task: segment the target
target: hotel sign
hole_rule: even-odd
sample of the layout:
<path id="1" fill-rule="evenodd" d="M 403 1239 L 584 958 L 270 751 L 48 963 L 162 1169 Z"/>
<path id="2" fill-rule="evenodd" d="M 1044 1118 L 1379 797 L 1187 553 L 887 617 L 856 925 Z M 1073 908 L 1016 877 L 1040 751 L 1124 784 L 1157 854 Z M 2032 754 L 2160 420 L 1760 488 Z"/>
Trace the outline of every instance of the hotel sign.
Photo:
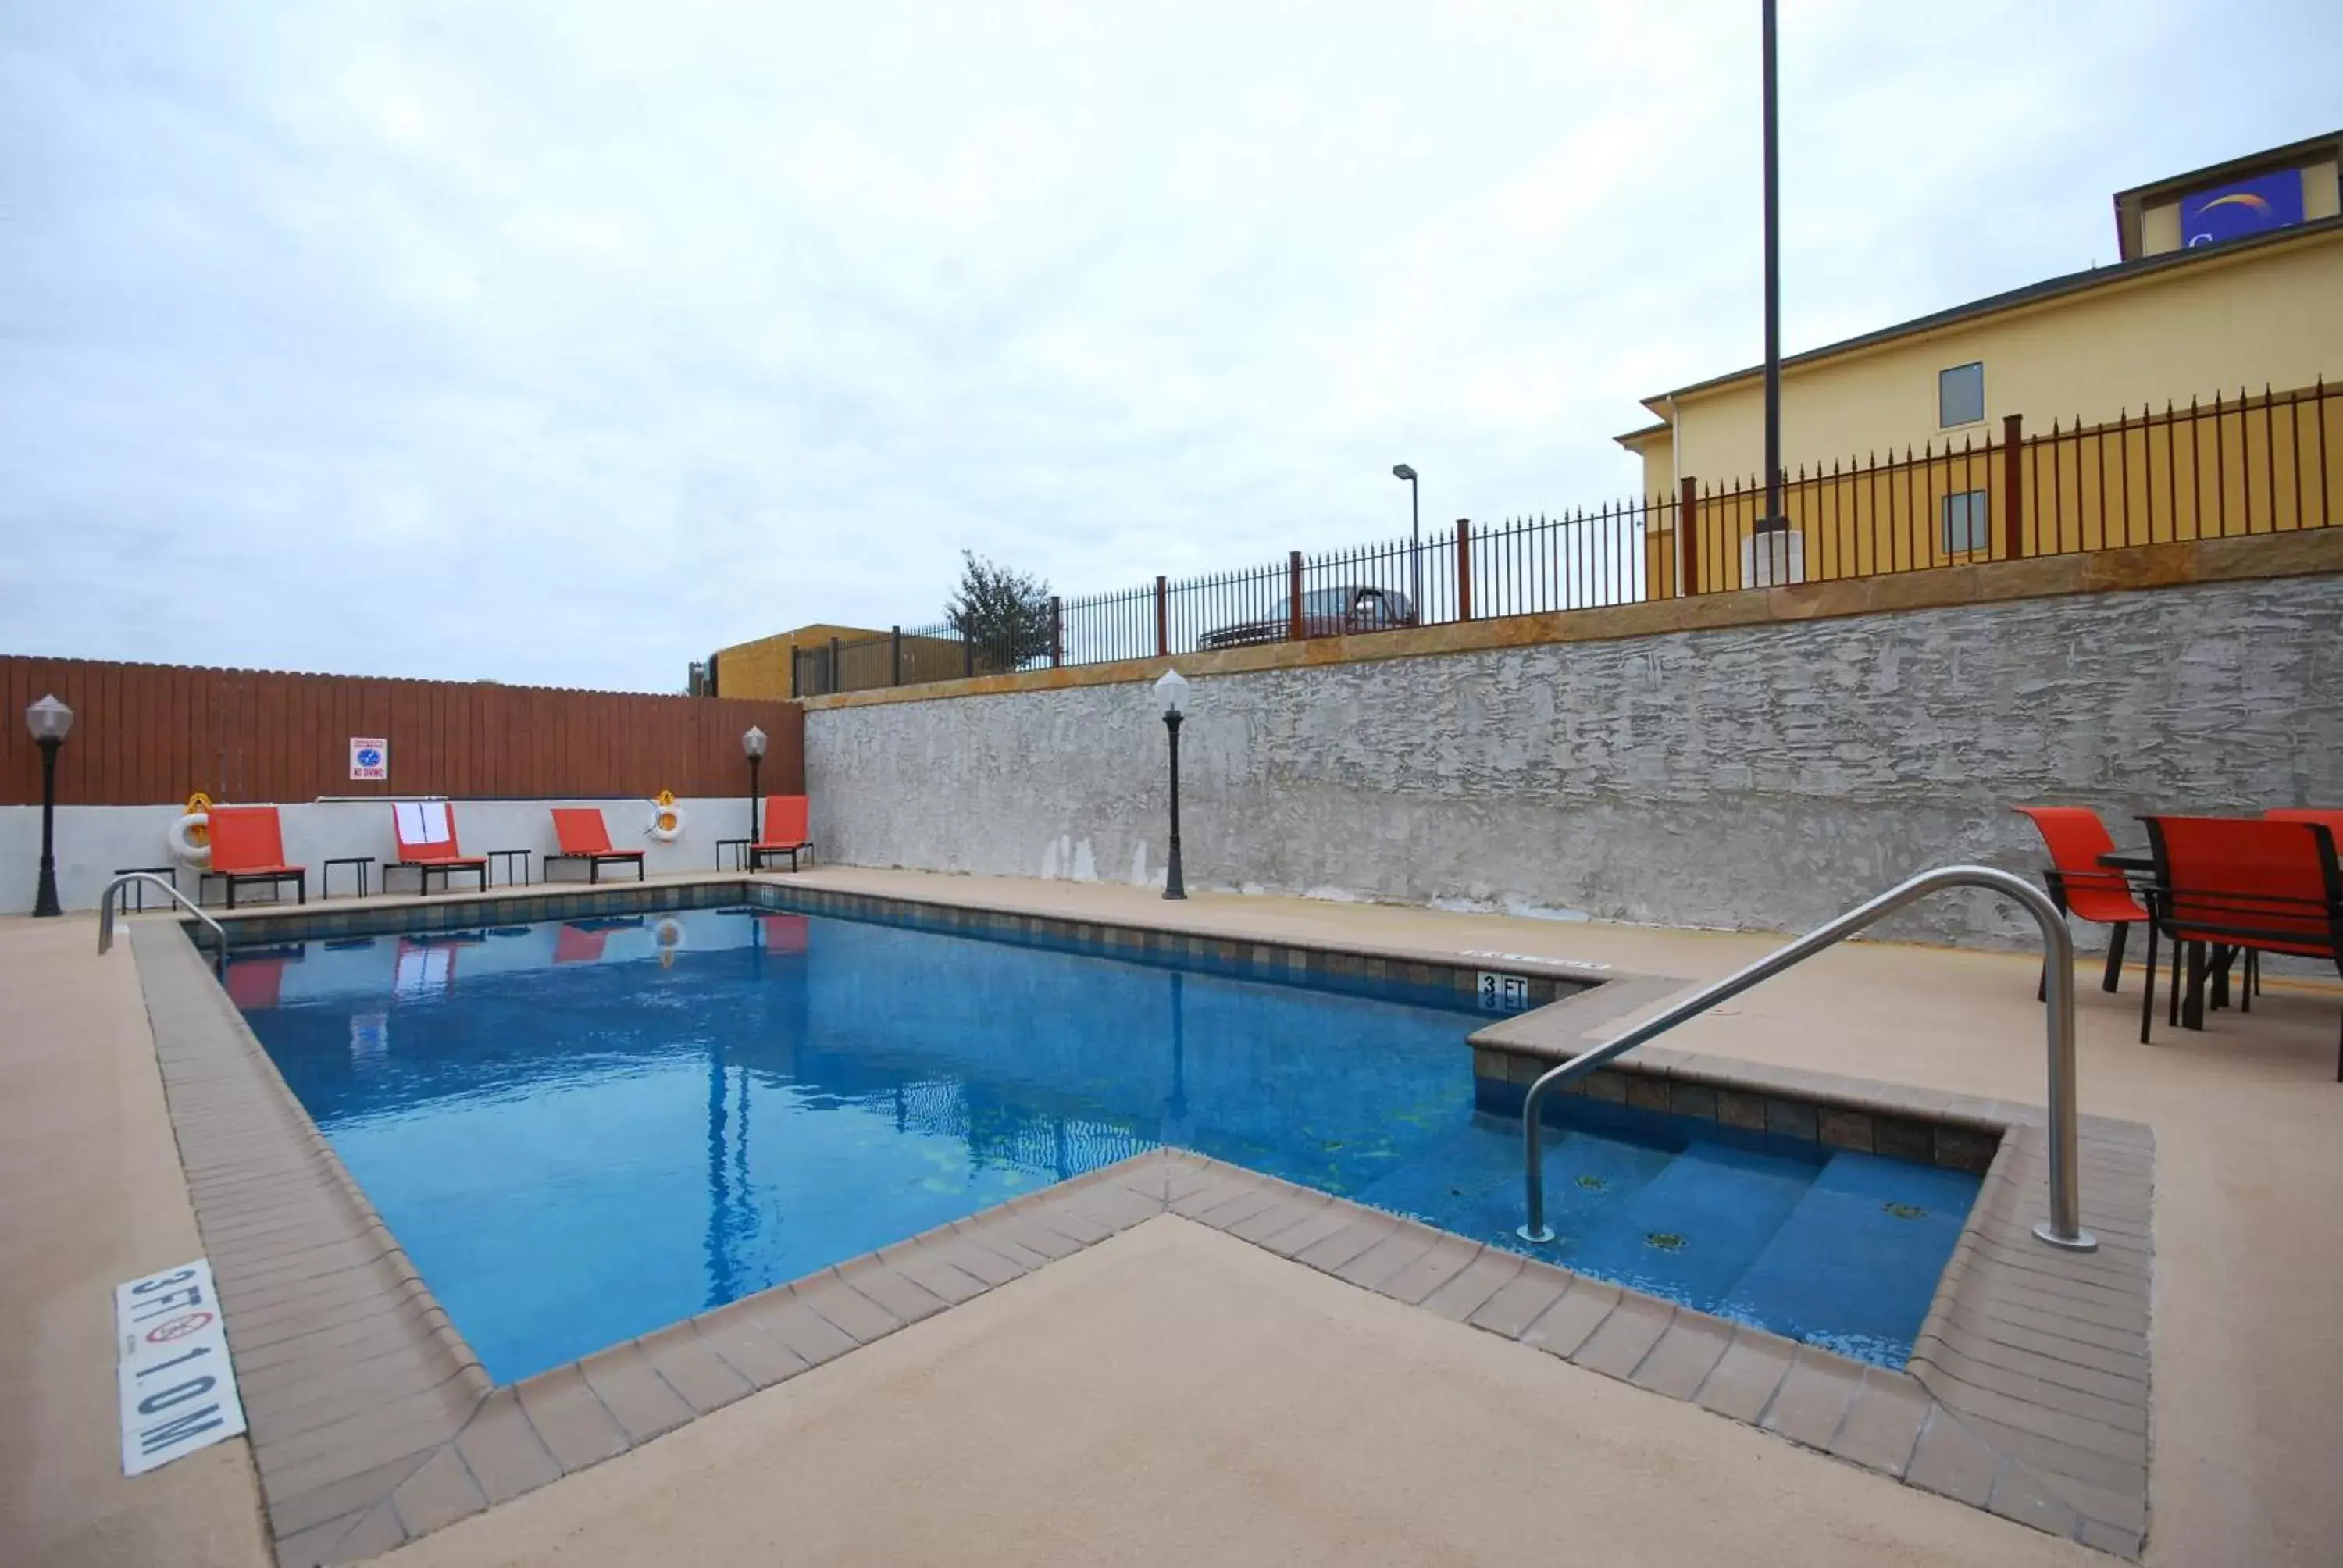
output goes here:
<path id="1" fill-rule="evenodd" d="M 2299 171 L 2289 169 L 2236 181 L 2180 198 L 2180 225 L 2184 246 L 2191 247 L 2217 243 L 2304 222 L 2303 181 Z"/>

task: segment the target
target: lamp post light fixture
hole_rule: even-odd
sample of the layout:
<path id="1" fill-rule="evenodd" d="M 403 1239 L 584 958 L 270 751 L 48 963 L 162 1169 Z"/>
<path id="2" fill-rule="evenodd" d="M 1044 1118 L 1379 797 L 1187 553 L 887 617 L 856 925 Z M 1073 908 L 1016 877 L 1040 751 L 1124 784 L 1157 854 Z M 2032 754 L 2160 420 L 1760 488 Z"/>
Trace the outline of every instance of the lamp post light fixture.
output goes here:
<path id="1" fill-rule="evenodd" d="M 1417 471 L 1405 462 L 1394 466 L 1392 471 L 1394 477 L 1408 483 L 1411 488 L 1412 548 L 1412 576 L 1411 609 L 1420 626 L 1423 617 L 1420 516 L 1420 494 Z"/>
<path id="2" fill-rule="evenodd" d="M 1174 669 L 1168 669 L 1153 687 L 1169 736 L 1170 829 L 1167 872 L 1163 897 L 1169 900 L 1185 900 L 1179 817 L 1179 736 L 1189 683 Z"/>
<path id="3" fill-rule="evenodd" d="M 750 834 L 752 845 L 759 836 L 759 777 L 760 766 L 768 747 L 768 738 L 759 727 L 752 726 L 741 736 L 741 747 L 749 761 L 749 778 Z"/>
<path id="4" fill-rule="evenodd" d="M 35 903 L 32 913 L 37 917 L 53 917 L 62 914 L 56 885 L 54 844 L 55 769 L 57 751 L 70 732 L 74 719 L 72 709 L 51 694 L 28 706 L 25 715 L 28 731 L 42 752 L 43 765 L 42 841 Z"/>

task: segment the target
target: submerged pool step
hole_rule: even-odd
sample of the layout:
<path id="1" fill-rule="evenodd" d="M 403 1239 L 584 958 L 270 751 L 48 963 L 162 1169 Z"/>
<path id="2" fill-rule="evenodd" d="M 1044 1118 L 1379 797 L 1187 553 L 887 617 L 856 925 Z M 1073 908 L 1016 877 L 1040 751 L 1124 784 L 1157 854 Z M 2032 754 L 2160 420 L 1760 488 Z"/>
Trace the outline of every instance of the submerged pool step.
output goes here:
<path id="1" fill-rule="evenodd" d="M 1564 1241 L 1555 1259 L 1564 1265 L 1704 1310 L 1714 1310 L 1805 1199 L 1819 1171 L 1810 1163 L 1711 1142 L 1694 1142 L 1627 1200 L 1599 1216 L 1594 1228 L 1573 1232 L 1557 1214 L 1554 1222 Z"/>
<path id="2" fill-rule="evenodd" d="M 1357 1201 L 1416 1218 L 1483 1241 L 1525 1251 L 1513 1232 L 1523 1218 L 1523 1157 L 1519 1121 L 1478 1115 L 1403 1167 L 1354 1195 Z M 1548 1142 L 1549 1212 L 1560 1236 L 1586 1235 L 1600 1227 L 1603 1219 L 1659 1176 L 1675 1158 L 1667 1151 L 1597 1136 L 1558 1134 Z"/>
<path id="3" fill-rule="evenodd" d="M 1974 1177 L 1861 1153 L 1841 1152 L 1834 1156 L 1724 1297 L 1725 1315 L 1762 1320 L 1775 1332 L 1896 1366 L 1908 1354 L 1912 1333 L 1926 1312 L 1942 1263 L 1959 1234 L 1976 1189 Z"/>

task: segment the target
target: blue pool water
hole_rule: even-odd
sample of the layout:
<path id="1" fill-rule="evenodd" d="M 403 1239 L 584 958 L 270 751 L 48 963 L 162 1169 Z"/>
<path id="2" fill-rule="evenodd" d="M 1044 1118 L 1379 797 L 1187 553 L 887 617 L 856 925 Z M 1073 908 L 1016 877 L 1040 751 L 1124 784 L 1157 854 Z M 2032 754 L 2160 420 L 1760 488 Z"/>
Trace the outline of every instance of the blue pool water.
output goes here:
<path id="1" fill-rule="evenodd" d="M 1546 1167 L 1556 1244 L 1531 1250 L 1513 1237 L 1521 1206 L 1519 1123 L 1475 1113 L 1467 1034 L 1486 1019 L 1446 992 L 1268 982 L 1196 961 L 1183 967 L 864 920 L 736 909 L 289 945 L 235 958 L 226 985 L 282 1072 L 497 1380 L 508 1382 L 1161 1143 L 1176 1144 L 1887 1364 L 1902 1363 L 1977 1185 L 1974 1178 L 1870 1156 L 1815 1151 L 1680 1120 L 1556 1130 Z"/>

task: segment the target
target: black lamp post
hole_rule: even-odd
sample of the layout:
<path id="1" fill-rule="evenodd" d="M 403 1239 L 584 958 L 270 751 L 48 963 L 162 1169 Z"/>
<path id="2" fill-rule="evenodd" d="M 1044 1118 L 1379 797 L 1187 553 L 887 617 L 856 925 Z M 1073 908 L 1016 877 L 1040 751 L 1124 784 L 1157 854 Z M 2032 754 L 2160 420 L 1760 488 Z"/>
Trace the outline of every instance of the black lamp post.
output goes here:
<path id="1" fill-rule="evenodd" d="M 1789 526 L 1782 512 L 1781 478 L 1779 228 L 1777 111 L 1776 105 L 1776 0 L 1761 0 L 1764 318 L 1765 353 L 1764 376 L 1765 514 L 1755 526 L 1758 532 L 1782 531 Z"/>
<path id="2" fill-rule="evenodd" d="M 1168 731 L 1170 768 L 1170 831 L 1167 875 L 1163 896 L 1170 900 L 1185 900 L 1179 820 L 1179 735 L 1188 683 L 1175 669 L 1167 669 L 1154 688 Z"/>
<path id="3" fill-rule="evenodd" d="M 759 727 L 751 726 L 741 737 L 741 747 L 749 761 L 749 776 L 750 839 L 752 845 L 759 839 L 759 778 L 761 761 L 767 750 L 768 738 Z"/>
<path id="4" fill-rule="evenodd" d="M 1420 495 L 1417 472 L 1407 463 L 1400 463 L 1392 469 L 1393 476 L 1408 483 L 1411 488 L 1412 547 L 1412 583 L 1411 609 L 1420 625 L 1423 618 L 1420 522 Z"/>
<path id="5" fill-rule="evenodd" d="M 35 902 L 32 913 L 37 917 L 53 917 L 62 914 L 55 879 L 54 841 L 55 772 L 57 751 L 70 732 L 74 718 L 72 709 L 53 695 L 48 695 L 26 708 L 25 719 L 29 732 L 43 754 L 42 843 Z"/>

